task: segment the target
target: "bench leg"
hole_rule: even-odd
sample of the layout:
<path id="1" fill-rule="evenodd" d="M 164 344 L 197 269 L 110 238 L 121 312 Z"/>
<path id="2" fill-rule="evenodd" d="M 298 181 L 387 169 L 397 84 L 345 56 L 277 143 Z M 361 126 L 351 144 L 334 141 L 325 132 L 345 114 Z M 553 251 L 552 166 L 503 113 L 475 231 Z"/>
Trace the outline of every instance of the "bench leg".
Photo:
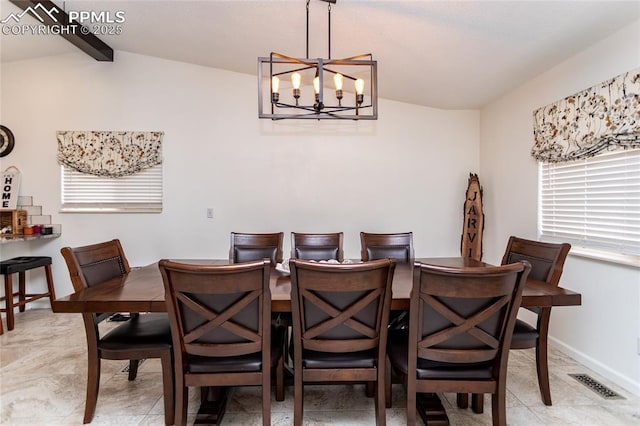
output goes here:
<path id="1" fill-rule="evenodd" d="M 24 271 L 20 272 L 19 273 L 19 289 L 18 294 L 19 308 L 19 312 L 24 312 L 25 310 L 25 304 L 24 302 L 26 298 L 25 296 L 26 294 L 26 274 Z"/>
<path id="2" fill-rule="evenodd" d="M 4 274 L 5 294 L 5 307 L 7 327 L 8 330 L 13 330 L 14 326 L 14 317 L 13 290 L 13 285 L 12 274 Z"/>

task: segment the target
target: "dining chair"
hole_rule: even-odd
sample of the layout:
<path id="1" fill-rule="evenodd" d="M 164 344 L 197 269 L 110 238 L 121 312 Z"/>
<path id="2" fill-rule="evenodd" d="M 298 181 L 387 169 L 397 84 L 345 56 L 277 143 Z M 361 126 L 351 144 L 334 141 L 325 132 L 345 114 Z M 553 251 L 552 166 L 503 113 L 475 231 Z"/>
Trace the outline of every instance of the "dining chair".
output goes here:
<path id="1" fill-rule="evenodd" d="M 262 413 L 263 425 L 270 425 L 271 377 L 272 368 L 276 368 L 276 393 L 283 395 L 283 329 L 271 326 L 270 263 L 267 259 L 257 261 L 230 265 L 199 265 L 160 260 L 159 265 L 164 284 L 174 348 L 176 395 L 176 425 L 185 425 L 187 416 L 188 387 L 219 387 L 256 385 L 262 388 Z"/>
<path id="2" fill-rule="evenodd" d="M 526 261 L 503 266 L 465 268 L 455 268 L 415 263 L 410 306 L 409 330 L 389 330 L 386 406 L 391 406 L 391 384 L 389 378 L 392 369 L 400 376 L 407 389 L 407 425 L 414 425 L 416 421 L 416 403 L 417 393 L 454 392 L 492 393 L 492 416 L 494 425 L 506 425 L 506 410 L 505 405 L 507 362 L 513 329 L 530 265 Z"/>
<path id="3" fill-rule="evenodd" d="M 360 232 L 361 246 L 361 260 L 366 261 L 387 258 L 392 258 L 398 263 L 411 263 L 414 259 L 413 236 L 412 232 L 396 233 L 370 233 Z M 408 327 L 408 315 L 406 311 L 392 311 L 390 315 L 389 328 L 404 328 Z"/>
<path id="4" fill-rule="evenodd" d="M 395 259 L 399 263 L 408 263 L 412 262 L 414 258 L 413 237 L 412 232 L 398 233 L 370 233 L 360 232 L 361 246 L 361 260 L 366 261 L 387 258 Z"/>
<path id="5" fill-rule="evenodd" d="M 83 423 L 91 423 L 96 409 L 100 380 L 101 360 L 130 360 L 128 378 L 131 382 L 136 378 L 139 361 L 145 359 L 159 358 L 162 366 L 165 424 L 172 425 L 174 418 L 174 391 L 172 353 L 171 348 L 172 341 L 168 316 L 164 313 L 133 314 L 130 319 L 101 336 L 98 326 L 101 322 L 113 315 L 113 313 L 82 313 L 87 341 L 88 363 L 86 401 Z M 130 272 L 129 264 L 119 239 L 75 248 L 65 247 L 61 249 L 61 253 L 66 262 L 73 287 L 76 292 L 92 287 L 105 286 Z"/>
<path id="6" fill-rule="evenodd" d="M 343 244 L 343 232 L 331 233 L 303 233 L 291 232 L 291 258 L 295 259 L 314 260 L 318 261 L 323 260 L 336 260 L 340 262 L 344 261 Z"/>
<path id="7" fill-rule="evenodd" d="M 395 261 L 386 259 L 363 263 L 343 264 L 320 263 L 296 259 L 291 259 L 290 264 L 292 291 L 294 388 L 294 425 L 299 426 L 303 422 L 304 383 L 349 382 L 376 383 L 376 424 L 386 425 L 384 373 L 387 338 L 387 324 L 392 296 L 391 292 Z"/>
<path id="8" fill-rule="evenodd" d="M 274 266 L 278 263 L 282 263 L 283 259 L 283 246 L 284 232 L 274 233 L 245 233 L 231 232 L 230 240 L 230 248 L 229 259 L 231 263 L 238 263 L 259 260 L 265 258 L 269 258 Z"/>
<path id="9" fill-rule="evenodd" d="M 564 264 L 571 247 L 569 243 L 552 243 L 542 242 L 511 236 L 509 240 L 501 262 L 503 265 L 523 260 L 527 260 L 532 266 L 529 278 L 541 281 L 552 287 L 558 287 L 563 270 Z M 536 307 L 532 308 L 525 308 L 536 314 L 536 325 L 534 326 L 523 320 L 517 318 L 510 349 L 536 349 L 536 367 L 539 387 L 543 403 L 548 406 L 552 405 L 549 376 L 548 359 L 548 334 L 550 322 L 551 307 Z M 472 399 L 473 410 L 478 413 L 483 411 L 483 395 L 473 394 Z M 458 404 L 461 408 L 466 406 L 466 397 L 458 395 Z"/>

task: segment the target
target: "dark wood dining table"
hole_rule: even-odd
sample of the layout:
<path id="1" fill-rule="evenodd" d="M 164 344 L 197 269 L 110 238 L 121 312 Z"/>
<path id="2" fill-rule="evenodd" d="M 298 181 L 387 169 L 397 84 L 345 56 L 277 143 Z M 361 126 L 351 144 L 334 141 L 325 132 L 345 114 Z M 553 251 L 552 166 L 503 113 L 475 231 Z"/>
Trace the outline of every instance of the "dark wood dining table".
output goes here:
<path id="1" fill-rule="evenodd" d="M 128 274 L 108 281 L 96 287 L 92 287 L 54 300 L 52 304 L 53 311 L 57 313 L 144 312 L 166 312 L 164 288 L 157 262 L 140 268 L 133 268 Z M 529 279 L 523 291 L 521 307 L 577 306 L 581 304 L 581 294 L 561 287 L 552 287 L 540 281 Z M 391 309 L 399 311 L 408 310 L 412 285 L 414 264 L 398 263 L 395 268 L 392 291 L 393 298 Z M 291 286 L 290 276 L 273 268 L 271 273 L 270 282 L 272 305 L 272 312 L 291 312 L 291 302 L 290 298 Z M 436 258 L 416 258 L 415 262 L 454 267 L 474 267 L 489 266 L 489 264 L 464 257 L 440 257 Z M 435 399 L 423 400 L 422 411 L 427 411 L 426 415 L 438 419 L 437 424 L 447 424 L 445 409 Z M 186 263 L 222 265 L 230 263 L 226 259 L 174 259 Z"/>
<path id="2" fill-rule="evenodd" d="M 133 268 L 131 272 L 121 277 L 115 278 L 96 287 L 92 287 L 54 300 L 52 306 L 53 311 L 57 313 L 116 312 L 166 312 L 164 289 L 157 262 L 140 268 Z M 561 287 L 551 287 L 540 281 L 528 279 L 523 294 L 521 307 L 577 306 L 581 304 L 581 294 Z M 396 268 L 393 280 L 393 292 L 392 310 L 408 310 L 413 276 L 413 264 L 398 263 Z M 291 304 L 290 297 L 291 283 L 289 275 L 273 269 L 271 274 L 270 283 L 273 312 L 291 312 Z M 489 266 L 484 262 L 462 257 L 442 257 L 440 258 L 415 258 L 416 262 L 445 266 L 460 267 L 468 267 Z M 229 264 L 228 260 L 217 259 L 213 260 L 199 259 L 176 259 L 180 262 L 199 264 Z"/>

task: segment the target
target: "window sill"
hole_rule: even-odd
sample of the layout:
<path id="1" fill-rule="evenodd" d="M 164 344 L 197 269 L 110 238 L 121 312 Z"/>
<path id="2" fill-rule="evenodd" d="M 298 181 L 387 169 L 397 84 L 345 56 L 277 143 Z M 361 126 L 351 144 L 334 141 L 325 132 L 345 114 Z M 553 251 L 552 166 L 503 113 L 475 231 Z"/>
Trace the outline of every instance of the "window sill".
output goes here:
<path id="1" fill-rule="evenodd" d="M 592 259 L 618 264 L 639 268 L 640 268 L 640 257 L 609 252 L 581 247 L 572 246 L 569 255 L 572 256 L 582 257 Z"/>
<path id="2" fill-rule="evenodd" d="M 162 207 L 64 207 L 59 210 L 61 214 L 62 213 L 99 213 L 97 214 L 106 213 L 162 213 Z"/>

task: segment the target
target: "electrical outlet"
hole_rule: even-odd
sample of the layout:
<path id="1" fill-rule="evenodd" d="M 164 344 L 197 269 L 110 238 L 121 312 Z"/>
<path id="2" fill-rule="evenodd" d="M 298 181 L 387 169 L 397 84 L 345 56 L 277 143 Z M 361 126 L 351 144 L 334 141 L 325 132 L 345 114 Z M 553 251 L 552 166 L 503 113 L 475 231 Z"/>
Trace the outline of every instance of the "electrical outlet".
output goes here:
<path id="1" fill-rule="evenodd" d="M 207 208 L 206 212 L 207 216 L 208 219 L 212 219 L 214 217 L 213 214 L 213 208 Z"/>

